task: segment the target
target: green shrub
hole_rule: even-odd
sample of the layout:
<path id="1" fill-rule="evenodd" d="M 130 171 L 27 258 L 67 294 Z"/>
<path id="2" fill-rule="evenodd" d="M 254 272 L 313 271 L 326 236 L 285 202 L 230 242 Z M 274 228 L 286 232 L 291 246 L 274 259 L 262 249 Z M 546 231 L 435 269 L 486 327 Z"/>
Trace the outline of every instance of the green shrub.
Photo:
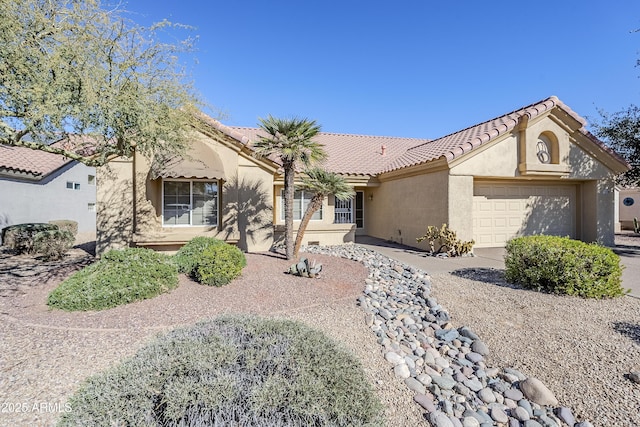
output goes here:
<path id="1" fill-rule="evenodd" d="M 58 226 L 53 224 L 41 223 L 26 223 L 22 224 L 18 224 L 5 227 L 2 231 L 2 243 L 17 254 L 30 254 L 34 252 L 33 243 L 34 245 L 33 239 L 36 234 L 42 231 L 57 230 Z"/>
<path id="2" fill-rule="evenodd" d="M 208 248 L 214 246 L 227 244 L 224 241 L 210 237 L 199 236 L 192 239 L 186 244 L 180 248 L 178 252 L 174 255 L 173 259 L 177 266 L 179 272 L 192 276 L 194 275 L 200 258 L 203 251 Z"/>
<path id="3" fill-rule="evenodd" d="M 207 248 L 202 254 L 196 269 L 194 279 L 200 283 L 212 286 L 222 286 L 227 284 L 232 280 L 240 275 L 242 270 L 246 265 L 246 260 L 244 255 L 237 247 L 226 244 Z"/>
<path id="4" fill-rule="evenodd" d="M 552 293 L 572 295 L 589 298 L 610 298 L 623 295 L 627 292 L 621 286 L 622 269 L 619 258 L 611 249 L 595 244 L 589 244 L 567 238 L 541 235 L 515 238 L 507 242 L 505 259 L 506 279 L 511 282 L 529 288 Z"/>
<path id="5" fill-rule="evenodd" d="M 246 259 L 241 250 L 220 240 L 207 237 L 198 237 L 193 239 L 181 248 L 174 257 L 174 261 L 178 267 L 179 271 L 185 273 L 200 283 L 212 286 L 221 286 L 225 285 L 238 276 L 246 265 Z"/>
<path id="6" fill-rule="evenodd" d="M 53 220 L 48 222 L 51 224 L 57 225 L 60 230 L 66 230 L 70 232 L 71 232 L 74 237 L 77 235 L 78 231 L 78 225 L 77 221 L 71 220 Z"/>
<path id="7" fill-rule="evenodd" d="M 175 267 L 168 256 L 143 248 L 128 248 L 123 250 L 112 250 L 104 254 L 100 260 L 74 274 L 62 283 L 49 295 L 47 304 L 51 307 L 58 308 L 69 311 L 96 310 L 106 309 L 136 301 L 150 298 L 169 291 L 178 285 L 178 275 Z"/>
<path id="8" fill-rule="evenodd" d="M 378 426 L 383 425 L 381 406 L 365 376 L 360 364 L 350 353 L 321 333 L 296 322 L 248 317 L 223 317 L 187 328 L 175 330 L 143 347 L 136 355 L 118 366 L 88 379 L 69 401 L 73 411 L 63 414 L 58 426 L 112 425 L 153 426 Z"/>
<path id="9" fill-rule="evenodd" d="M 33 251 L 43 255 L 46 260 L 54 260 L 61 259 L 69 249 L 73 246 L 75 239 L 73 234 L 67 230 L 58 229 L 38 232 L 33 239 Z"/>

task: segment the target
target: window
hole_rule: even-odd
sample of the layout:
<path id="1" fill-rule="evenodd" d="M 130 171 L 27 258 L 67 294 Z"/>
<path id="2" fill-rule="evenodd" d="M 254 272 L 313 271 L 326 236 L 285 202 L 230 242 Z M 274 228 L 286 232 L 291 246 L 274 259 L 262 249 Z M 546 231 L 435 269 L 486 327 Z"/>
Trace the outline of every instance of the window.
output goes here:
<path id="1" fill-rule="evenodd" d="M 357 228 L 363 228 L 363 217 L 364 195 L 363 191 L 356 191 L 355 204 L 353 199 L 342 201 L 336 199 L 335 204 L 335 210 L 334 223 L 342 224 L 347 223 L 355 223 Z"/>
<path id="2" fill-rule="evenodd" d="M 293 207 L 293 220 L 301 220 L 313 195 L 312 193 L 301 191 L 303 190 L 295 191 Z M 284 220 L 285 213 L 284 202 L 284 189 L 281 192 L 281 203 L 280 216 L 281 220 Z M 321 208 L 313 214 L 311 220 L 322 220 L 322 213 L 323 209 Z"/>
<path id="3" fill-rule="evenodd" d="M 163 181 L 163 225 L 168 226 L 217 226 L 218 222 L 218 183 L 215 181 L 188 181 Z"/>
<path id="4" fill-rule="evenodd" d="M 80 183 L 76 182 L 67 181 L 66 184 L 66 188 L 68 189 L 79 190 L 80 188 Z"/>
<path id="5" fill-rule="evenodd" d="M 88 211 L 93 212 L 97 211 L 96 210 L 96 204 L 94 203 L 88 203 Z"/>
<path id="6" fill-rule="evenodd" d="M 88 185 L 95 185 L 95 175 L 88 175 L 88 180 L 87 178 Z"/>

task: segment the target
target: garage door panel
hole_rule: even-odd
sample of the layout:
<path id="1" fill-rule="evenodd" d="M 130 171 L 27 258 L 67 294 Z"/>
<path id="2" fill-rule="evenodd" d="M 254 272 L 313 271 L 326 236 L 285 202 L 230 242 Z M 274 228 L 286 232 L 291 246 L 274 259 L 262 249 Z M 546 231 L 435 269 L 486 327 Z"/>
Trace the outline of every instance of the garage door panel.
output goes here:
<path id="1" fill-rule="evenodd" d="M 504 246 L 509 239 L 520 235 L 546 234 L 575 237 L 576 195 L 576 187 L 572 185 L 527 185 L 515 184 L 476 184 L 474 188 L 473 219 L 475 247 L 491 247 Z"/>

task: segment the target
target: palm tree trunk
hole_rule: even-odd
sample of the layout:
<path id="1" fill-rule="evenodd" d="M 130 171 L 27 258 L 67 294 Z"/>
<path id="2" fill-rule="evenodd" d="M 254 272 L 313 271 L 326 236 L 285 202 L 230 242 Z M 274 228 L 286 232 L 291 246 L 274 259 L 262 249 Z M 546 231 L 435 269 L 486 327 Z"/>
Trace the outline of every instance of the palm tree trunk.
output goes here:
<path id="1" fill-rule="evenodd" d="M 314 195 L 309 205 L 305 211 L 304 215 L 300 223 L 296 236 L 295 245 L 293 255 L 294 258 L 297 257 L 301 246 L 303 237 L 309 222 L 315 212 L 319 210 L 322 206 L 324 195 Z"/>
<path id="2" fill-rule="evenodd" d="M 289 260 L 294 258 L 293 221 L 293 205 L 295 193 L 295 164 L 288 162 L 283 164 L 285 178 L 284 193 L 285 217 L 285 250 L 286 258 Z"/>

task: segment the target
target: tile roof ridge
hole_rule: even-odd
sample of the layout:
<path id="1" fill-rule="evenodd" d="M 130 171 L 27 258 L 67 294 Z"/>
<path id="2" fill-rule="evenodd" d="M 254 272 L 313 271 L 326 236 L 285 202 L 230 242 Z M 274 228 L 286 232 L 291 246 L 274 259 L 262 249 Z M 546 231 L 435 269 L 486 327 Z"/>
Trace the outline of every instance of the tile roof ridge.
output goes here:
<path id="1" fill-rule="evenodd" d="M 319 132 L 324 135 L 345 136 L 353 137 L 372 138 L 390 139 L 407 140 L 430 141 L 432 139 L 426 138 L 411 137 L 391 136 L 380 135 L 362 134 L 355 134 L 340 132 Z"/>
<path id="2" fill-rule="evenodd" d="M 230 137 L 245 145 L 250 145 L 251 140 L 247 136 L 242 134 L 237 131 L 232 127 L 225 125 L 218 120 L 211 117 L 203 112 L 199 112 L 196 116 L 198 118 L 203 122 L 220 131 Z"/>
<path id="3" fill-rule="evenodd" d="M 555 106 L 561 106 L 569 112 L 573 113 L 572 115 L 579 117 L 576 113 L 571 110 L 555 96 L 551 96 L 542 100 L 501 115 L 467 127 L 450 133 L 416 146 L 410 147 L 407 151 L 415 149 L 436 141 L 455 135 L 497 120 L 508 117 L 514 114 L 523 113 L 520 115 L 528 115 L 530 119 L 541 113 L 531 114 L 526 111 L 541 105 L 543 105 L 550 101 L 554 104 L 551 108 Z M 544 112 L 550 109 L 550 108 L 545 108 Z"/>
<path id="4" fill-rule="evenodd" d="M 393 139 L 402 140 L 430 141 L 432 139 L 426 138 L 412 137 L 390 136 L 381 135 L 361 134 L 357 134 L 341 132 L 329 132 L 321 131 L 318 135 L 344 136 L 352 137 L 373 138 Z M 262 129 L 258 127 L 240 126 L 228 126 L 232 129 L 240 129 L 254 131 L 259 131 Z"/>

